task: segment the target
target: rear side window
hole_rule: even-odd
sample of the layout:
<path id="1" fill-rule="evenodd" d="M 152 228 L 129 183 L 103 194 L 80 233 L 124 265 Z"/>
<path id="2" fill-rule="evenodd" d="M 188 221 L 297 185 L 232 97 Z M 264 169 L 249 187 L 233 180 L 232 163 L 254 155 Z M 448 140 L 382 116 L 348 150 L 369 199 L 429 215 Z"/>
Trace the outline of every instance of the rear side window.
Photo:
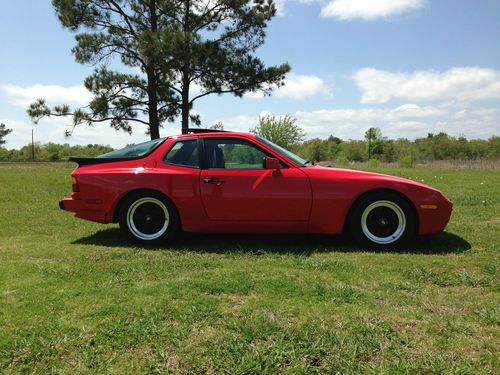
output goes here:
<path id="1" fill-rule="evenodd" d="M 163 142 L 166 138 L 161 138 L 146 142 L 125 147 L 125 148 L 117 150 L 97 156 L 97 158 L 138 158 L 146 155 L 150 153 Z"/>
<path id="2" fill-rule="evenodd" d="M 185 141 L 179 141 L 174 144 L 167 153 L 164 158 L 164 162 L 171 164 L 182 166 L 199 168 L 198 145 L 197 140 L 187 140 Z"/>

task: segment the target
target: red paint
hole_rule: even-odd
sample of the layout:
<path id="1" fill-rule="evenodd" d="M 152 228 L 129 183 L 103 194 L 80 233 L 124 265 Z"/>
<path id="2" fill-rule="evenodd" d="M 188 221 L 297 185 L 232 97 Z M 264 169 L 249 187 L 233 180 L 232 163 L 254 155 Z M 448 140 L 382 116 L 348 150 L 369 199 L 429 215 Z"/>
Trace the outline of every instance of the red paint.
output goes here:
<path id="1" fill-rule="evenodd" d="M 352 170 L 312 166 L 302 167 L 263 144 L 253 134 L 225 132 L 192 134 L 169 138 L 144 159 L 81 166 L 71 174 L 78 180 L 79 192 L 73 192 L 70 199 L 62 200 L 64 209 L 75 213 L 78 218 L 104 223 L 115 222 L 120 200 L 130 192 L 146 189 L 155 190 L 165 194 L 175 205 L 179 212 L 183 230 L 189 232 L 292 232 L 337 234 L 342 232 L 345 220 L 351 206 L 362 195 L 375 189 L 389 189 L 400 193 L 412 201 L 418 216 L 420 234 L 440 233 L 449 221 L 453 204 L 439 191 L 426 185 L 402 178 Z M 175 141 L 199 138 L 237 138 L 249 141 L 281 162 L 283 167 L 279 170 L 267 169 L 241 170 L 219 169 L 202 169 L 165 164 L 162 159 Z M 421 204 L 437 205 L 437 209 L 422 209 Z M 207 179 L 224 181 L 205 183 Z"/>

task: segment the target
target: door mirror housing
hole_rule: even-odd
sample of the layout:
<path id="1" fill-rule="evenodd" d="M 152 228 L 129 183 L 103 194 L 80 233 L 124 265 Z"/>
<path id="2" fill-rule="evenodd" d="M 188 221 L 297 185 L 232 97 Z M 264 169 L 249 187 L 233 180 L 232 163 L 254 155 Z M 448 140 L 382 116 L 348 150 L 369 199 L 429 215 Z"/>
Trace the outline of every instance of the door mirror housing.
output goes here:
<path id="1" fill-rule="evenodd" d="M 265 157 L 263 160 L 263 167 L 264 169 L 279 170 L 280 168 L 280 163 L 278 159 L 270 157 Z"/>

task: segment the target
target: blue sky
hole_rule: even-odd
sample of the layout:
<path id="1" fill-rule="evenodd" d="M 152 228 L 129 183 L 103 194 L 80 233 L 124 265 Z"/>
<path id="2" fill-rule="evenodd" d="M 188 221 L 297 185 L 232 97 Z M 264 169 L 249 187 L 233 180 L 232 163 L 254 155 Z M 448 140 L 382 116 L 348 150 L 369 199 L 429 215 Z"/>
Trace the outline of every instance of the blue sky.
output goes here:
<path id="1" fill-rule="evenodd" d="M 268 64 L 289 63 L 292 67 L 285 86 L 266 99 L 254 94 L 238 99 L 227 95 L 207 97 L 195 103 L 195 109 L 206 127 L 221 120 L 226 129 L 247 131 L 256 124 L 259 116 L 269 114 L 295 116 L 309 137 L 325 137 L 331 134 L 347 139 L 360 139 L 369 126 L 378 126 L 386 136 L 413 138 L 441 131 L 470 138 L 487 138 L 500 133 L 500 0 L 278 0 L 279 15 L 270 23 L 265 44 L 256 52 Z M 76 63 L 71 53 L 75 36 L 60 26 L 49 0 L 5 1 L 0 18 L 0 120 L 15 131 L 6 138 L 8 148 L 18 148 L 30 142 L 32 125 L 26 114 L 26 105 L 42 95 L 53 104 L 68 103 L 74 107 L 84 104 L 88 96 L 82 86 L 83 80 L 94 68 Z M 133 136 L 112 130 L 103 124 L 77 128 L 71 138 L 65 139 L 63 134 L 71 119 L 47 119 L 34 126 L 36 140 L 43 142 L 67 142 L 73 144 L 102 143 L 117 147 L 147 139 L 141 126 L 135 127 Z M 177 134 L 181 126 L 177 123 L 165 125 L 161 135 Z"/>

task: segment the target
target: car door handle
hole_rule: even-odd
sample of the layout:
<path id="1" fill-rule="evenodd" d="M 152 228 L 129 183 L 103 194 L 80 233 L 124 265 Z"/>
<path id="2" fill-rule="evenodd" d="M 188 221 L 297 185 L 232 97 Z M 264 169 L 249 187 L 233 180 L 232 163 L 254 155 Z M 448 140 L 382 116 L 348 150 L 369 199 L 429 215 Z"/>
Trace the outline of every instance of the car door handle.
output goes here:
<path id="1" fill-rule="evenodd" d="M 206 183 L 224 183 L 224 180 L 223 179 L 213 178 L 207 178 L 203 180 L 205 184 Z"/>

